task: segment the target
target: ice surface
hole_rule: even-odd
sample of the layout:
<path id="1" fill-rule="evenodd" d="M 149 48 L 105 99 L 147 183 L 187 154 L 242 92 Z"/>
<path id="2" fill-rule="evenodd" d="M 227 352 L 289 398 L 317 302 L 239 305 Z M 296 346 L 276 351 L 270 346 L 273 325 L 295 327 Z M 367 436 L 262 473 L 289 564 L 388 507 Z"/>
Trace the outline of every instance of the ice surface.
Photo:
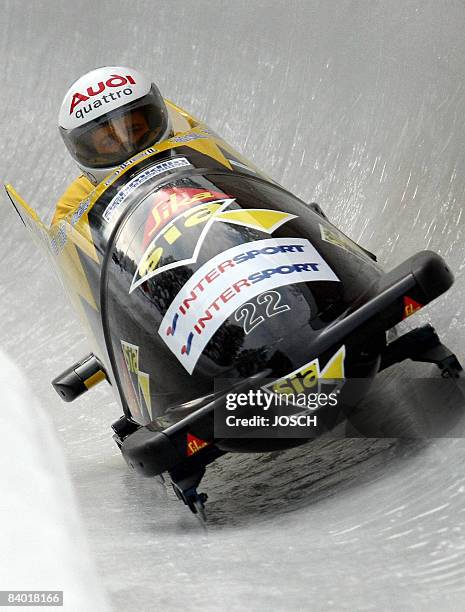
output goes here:
<path id="1" fill-rule="evenodd" d="M 0 590 L 64 590 L 64 610 L 75 611 L 95 609 L 104 612 L 109 609 L 87 541 L 87 536 L 81 520 L 65 463 L 65 458 L 50 422 L 28 384 L 27 380 L 7 357 L 0 351 L 0 381 L 2 396 L 0 415 L 0 430 L 2 434 L 0 481 L 1 496 L 0 501 L 1 546 L 0 571 Z"/>
<path id="2" fill-rule="evenodd" d="M 465 163 L 465 81 L 463 73 L 465 9 L 462 3 L 431 0 L 350 1 L 196 0 L 122 2 L 77 0 L 71 3 L 6 1 L 2 6 L 0 130 L 0 177 L 12 183 L 49 220 L 55 200 L 76 172 L 55 128 L 60 99 L 73 80 L 91 68 L 108 63 L 133 65 L 153 75 L 164 95 L 206 121 L 261 168 L 306 201 L 317 201 L 339 227 L 378 256 L 388 269 L 415 252 L 429 247 L 445 257 L 456 274 L 456 284 L 449 292 L 415 317 L 415 323 L 432 320 L 446 342 L 464 359 Z M 225 457 L 210 469 L 204 485 L 209 494 L 209 525 L 204 532 L 170 492 L 129 472 L 112 442 L 108 425 L 120 415 L 109 390 L 99 387 L 71 405 L 61 403 L 48 381 L 87 352 L 87 346 L 63 294 L 5 201 L 0 210 L 1 345 L 21 365 L 61 439 L 100 575 L 116 610 L 447 610 L 462 610 L 465 605 L 465 495 L 463 424 L 455 418 L 452 438 L 407 440 L 381 439 L 326 440 L 278 455 Z M 399 431 L 415 431 L 422 412 L 417 400 L 396 392 L 400 375 L 432 375 L 433 368 L 406 366 L 382 376 L 374 406 L 397 419 Z M 446 397 L 437 403 L 439 414 L 452 400 Z"/>

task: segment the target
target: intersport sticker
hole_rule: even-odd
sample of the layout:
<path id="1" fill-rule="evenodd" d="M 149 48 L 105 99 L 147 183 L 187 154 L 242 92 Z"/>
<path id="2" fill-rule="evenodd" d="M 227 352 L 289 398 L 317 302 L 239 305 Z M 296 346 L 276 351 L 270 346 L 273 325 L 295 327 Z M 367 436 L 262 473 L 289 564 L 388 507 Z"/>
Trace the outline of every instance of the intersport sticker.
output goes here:
<path id="1" fill-rule="evenodd" d="M 312 244 L 306 239 L 294 238 L 263 239 L 261 240 L 238 245 L 219 254 L 199 268 L 182 288 L 169 307 L 161 323 L 158 333 L 186 370 L 191 374 L 207 343 L 222 324 L 239 306 L 265 291 L 287 285 L 304 282 L 321 281 L 339 281 L 339 279 Z"/>

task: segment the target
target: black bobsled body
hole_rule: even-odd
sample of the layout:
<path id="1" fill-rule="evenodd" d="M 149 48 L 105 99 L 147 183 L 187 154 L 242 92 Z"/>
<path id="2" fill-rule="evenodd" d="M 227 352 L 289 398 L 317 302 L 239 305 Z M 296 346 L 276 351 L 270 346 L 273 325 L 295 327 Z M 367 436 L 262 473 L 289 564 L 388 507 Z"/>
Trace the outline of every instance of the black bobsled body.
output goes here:
<path id="1" fill-rule="evenodd" d="M 416 350 L 417 336 L 387 344 L 385 332 L 448 289 L 454 278 L 441 257 L 427 251 L 415 255 L 386 275 L 373 256 L 348 238 L 328 220 L 317 205 L 307 205 L 240 158 L 228 145 L 202 126 L 137 155 L 107 178 L 84 203 L 48 234 L 27 205 L 10 187 L 8 192 L 23 221 L 42 237 L 47 234 L 48 248 L 94 341 L 94 356 L 66 371 L 53 382 L 60 395 L 69 401 L 106 376 L 117 392 L 125 414 L 113 425 L 115 439 L 129 465 L 147 476 L 170 472 L 178 496 L 195 512 L 203 512 L 204 498 L 195 491 L 207 464 L 226 451 L 261 451 L 294 445 L 304 440 L 287 437 L 222 436 L 216 433 L 214 416 L 224 409 L 226 396 L 234 391 L 261 390 L 272 395 L 318 390 L 322 382 L 332 381 L 339 389 L 337 413 L 322 405 L 314 413 L 318 420 L 311 438 L 330 428 L 364 393 L 378 370 L 408 357 L 436 363 L 449 375 L 461 369 L 455 357 L 442 346 L 431 327 L 422 335 L 421 349 Z"/>
<path id="2" fill-rule="evenodd" d="M 311 348 L 318 334 L 357 303 L 361 305 L 374 295 L 381 272 L 371 257 L 344 236 L 322 216 L 282 189 L 257 177 L 196 170 L 160 184 L 148 195 L 127 208 L 112 237 L 102 275 L 102 307 L 107 343 L 120 388 L 128 402 L 128 415 L 140 424 L 163 428 L 172 425 L 209 402 L 219 391 L 214 382 L 226 378 L 232 386 L 247 381 L 251 376 L 277 379 L 309 363 L 309 357 L 321 359 L 321 368 L 332 355 L 313 355 Z M 179 213 L 169 209 L 174 216 L 150 245 L 145 237 L 150 230 L 154 206 L 165 207 L 174 192 L 177 204 L 203 194 L 210 194 Z M 130 346 L 138 347 L 138 370 L 150 374 L 150 407 L 131 398 L 132 385 L 129 381 Z M 347 345 L 344 363 L 345 376 L 370 376 L 377 364 L 371 359 L 360 360 L 360 348 L 354 355 Z M 271 211 L 283 215 L 283 223 L 272 232 L 260 228 L 260 212 L 266 220 Z M 161 251 L 158 266 L 144 275 L 136 273 L 144 258 L 157 257 Z M 364 349 L 375 357 L 380 355 L 379 338 Z M 200 346 L 196 357 L 190 358 L 198 342 Z M 298 272 L 290 272 L 292 265 L 302 266 Z M 219 219 L 219 211 L 233 215 Z M 324 263 L 329 274 L 319 274 Z M 134 287 L 134 279 L 144 282 Z M 180 320 L 187 320 L 182 331 Z M 187 259 L 196 260 L 177 265 Z"/>

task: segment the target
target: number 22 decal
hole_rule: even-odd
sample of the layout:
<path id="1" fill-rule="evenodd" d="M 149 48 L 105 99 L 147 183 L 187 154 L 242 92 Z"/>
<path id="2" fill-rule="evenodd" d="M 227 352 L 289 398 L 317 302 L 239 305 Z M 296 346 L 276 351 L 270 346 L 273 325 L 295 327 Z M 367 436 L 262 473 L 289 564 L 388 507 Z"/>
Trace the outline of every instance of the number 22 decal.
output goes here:
<path id="1" fill-rule="evenodd" d="M 235 314 L 235 318 L 237 322 L 243 321 L 244 334 L 248 335 L 251 331 L 264 322 L 266 317 L 268 318 L 287 311 L 291 309 L 288 304 L 280 304 L 281 300 L 281 295 L 278 291 L 270 290 L 257 296 L 254 301 L 247 302 L 238 309 Z M 265 310 L 265 316 L 257 313 L 257 305 L 266 305 Z"/>

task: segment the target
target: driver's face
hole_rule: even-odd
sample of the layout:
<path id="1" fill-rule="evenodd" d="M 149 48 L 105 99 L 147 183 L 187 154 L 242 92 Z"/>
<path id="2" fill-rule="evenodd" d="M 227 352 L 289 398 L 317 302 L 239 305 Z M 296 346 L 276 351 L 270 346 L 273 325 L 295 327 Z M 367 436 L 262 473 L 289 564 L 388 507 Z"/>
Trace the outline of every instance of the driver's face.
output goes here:
<path id="1" fill-rule="evenodd" d="M 135 111 L 128 114 L 112 120 L 110 124 L 104 125 L 97 128 L 92 132 L 91 137 L 92 143 L 98 153 L 103 154 L 109 154 L 118 153 L 121 149 L 143 140 L 143 139 L 149 131 L 149 126 L 145 117 L 141 111 Z"/>

